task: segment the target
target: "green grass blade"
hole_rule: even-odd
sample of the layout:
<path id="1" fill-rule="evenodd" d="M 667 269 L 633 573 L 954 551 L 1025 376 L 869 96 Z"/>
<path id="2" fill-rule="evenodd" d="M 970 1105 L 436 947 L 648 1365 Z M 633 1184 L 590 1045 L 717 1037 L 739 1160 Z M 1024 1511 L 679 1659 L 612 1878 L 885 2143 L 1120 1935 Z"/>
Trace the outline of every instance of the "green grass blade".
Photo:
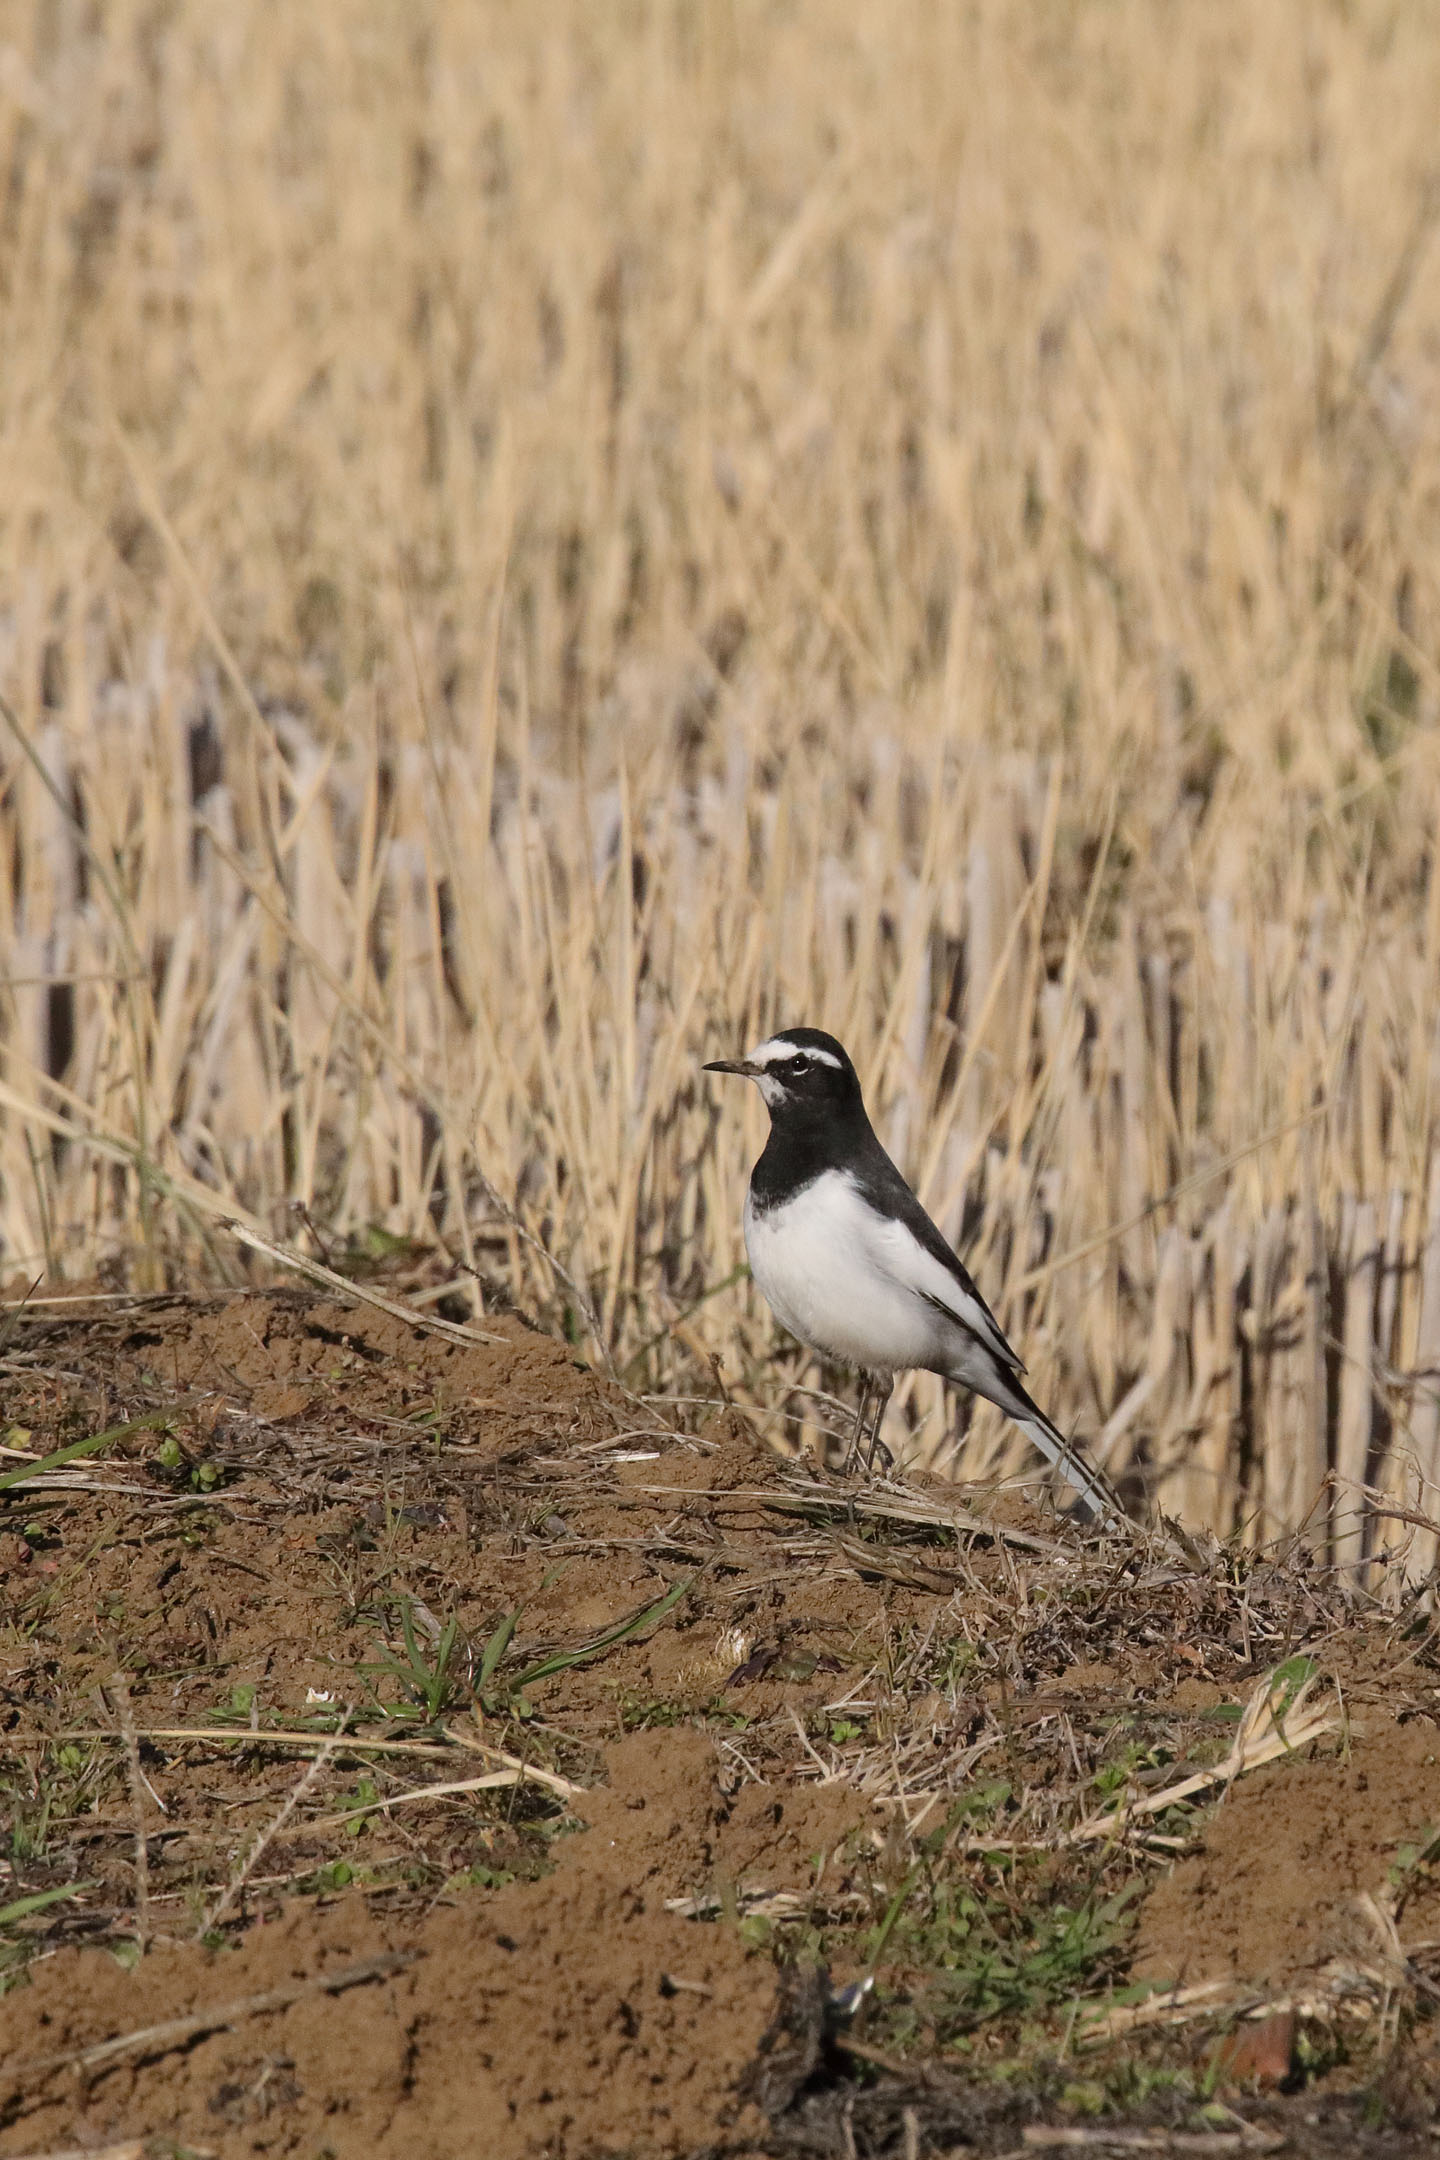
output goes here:
<path id="1" fill-rule="evenodd" d="M 62 1901 L 72 1899 L 97 1886 L 96 1881 L 83 1881 L 32 1894 L 15 1901 L 0 1909 L 0 1928 L 8 1926 Z"/>
<path id="2" fill-rule="evenodd" d="M 866 1962 L 872 1969 L 877 1963 L 887 1942 L 919 1879 L 921 1870 L 918 1865 L 911 1868 L 904 1881 L 894 1895 L 872 1940 Z"/>
<path id="3" fill-rule="evenodd" d="M 622 1641 L 632 1638 L 644 1628 L 662 1619 L 688 1594 L 697 1578 L 692 1576 L 676 1583 L 657 1601 L 617 1623 L 587 1644 L 573 1650 L 552 1653 L 521 1673 L 512 1685 L 517 1693 L 541 1680 L 586 1661 Z"/>
<path id="4" fill-rule="evenodd" d="M 33 1462 L 26 1463 L 0 1476 L 0 1492 L 15 1488 L 33 1479 L 41 1473 L 93 1454 L 108 1445 L 142 1431 L 165 1429 L 173 1420 L 170 1412 L 155 1412 L 71 1444 Z"/>
<path id="5" fill-rule="evenodd" d="M 476 1691 L 483 1694 L 508 1648 L 517 1624 L 521 1608 L 517 1607 L 503 1616 L 487 1640 L 480 1664 Z"/>

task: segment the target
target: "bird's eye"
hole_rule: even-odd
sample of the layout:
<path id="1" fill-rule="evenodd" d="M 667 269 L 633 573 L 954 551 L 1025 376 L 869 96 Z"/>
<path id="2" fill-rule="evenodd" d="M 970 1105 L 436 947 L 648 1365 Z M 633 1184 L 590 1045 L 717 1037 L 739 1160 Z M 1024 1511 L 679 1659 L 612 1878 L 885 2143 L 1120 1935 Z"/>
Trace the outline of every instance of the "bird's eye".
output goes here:
<path id="1" fill-rule="evenodd" d="M 789 1060 L 789 1069 L 792 1075 L 796 1077 L 802 1076 L 810 1070 L 811 1061 L 808 1056 L 801 1054 L 793 1057 Z"/>

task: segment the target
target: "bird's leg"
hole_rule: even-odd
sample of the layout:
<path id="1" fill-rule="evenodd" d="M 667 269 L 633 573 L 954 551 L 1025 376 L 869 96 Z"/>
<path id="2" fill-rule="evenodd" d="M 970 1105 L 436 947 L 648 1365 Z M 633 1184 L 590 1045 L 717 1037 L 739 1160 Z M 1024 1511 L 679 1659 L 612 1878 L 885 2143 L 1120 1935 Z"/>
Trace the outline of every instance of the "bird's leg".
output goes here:
<path id="1" fill-rule="evenodd" d="M 862 1373 L 860 1394 L 842 1474 L 849 1475 L 858 1467 L 861 1451 L 863 1430 L 873 1391 L 873 1383 L 869 1373 Z"/>
<path id="2" fill-rule="evenodd" d="M 881 1426 L 894 1386 L 893 1373 L 871 1381 L 874 1406 L 866 1463 L 867 1471 L 873 1473 L 877 1454 L 883 1458 L 882 1468 L 887 1471 L 893 1467 L 893 1455 L 880 1439 Z"/>

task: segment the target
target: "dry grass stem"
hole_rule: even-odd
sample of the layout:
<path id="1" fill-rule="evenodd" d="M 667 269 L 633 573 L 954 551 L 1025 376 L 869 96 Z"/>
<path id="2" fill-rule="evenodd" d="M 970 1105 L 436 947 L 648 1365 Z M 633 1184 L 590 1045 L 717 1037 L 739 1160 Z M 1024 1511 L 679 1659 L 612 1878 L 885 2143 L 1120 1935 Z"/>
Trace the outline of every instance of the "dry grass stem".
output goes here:
<path id="1" fill-rule="evenodd" d="M 195 1929 L 195 1940 L 202 1940 L 216 1929 L 236 1902 L 266 1849 L 283 1831 L 287 1823 L 313 1787 L 343 1742 L 348 1710 L 341 1722 L 340 1731 L 326 1739 L 286 1796 L 281 1806 L 269 1823 L 261 1827 L 249 1844 L 237 1858 L 224 1888 L 204 1914 Z"/>
<path id="2" fill-rule="evenodd" d="M 127 1683 L 123 1672 L 117 1669 L 111 1676 L 108 1690 L 126 1757 L 127 1785 L 134 1826 L 135 1932 L 137 1944 L 143 1955 L 150 1933 L 150 1893 L 148 1843 L 145 1818 L 145 1805 L 148 1788 L 140 1761 L 139 1742 Z"/>
<path id="3" fill-rule="evenodd" d="M 468 1793 L 506 1789 L 529 1781 L 552 1790 L 565 1785 L 565 1781 L 527 1771 L 523 1765 L 486 1773 L 474 1778 L 414 1787 L 398 1793 L 379 1797 L 354 1808 L 308 1822 L 298 1828 L 297 1834 L 326 1831 L 375 1813 L 385 1813 L 396 1807 Z M 277 1820 L 270 1833 L 270 1839 L 279 1834 L 282 1824 Z M 581 1788 L 564 1787 L 573 1794 Z"/>
<path id="4" fill-rule="evenodd" d="M 369 1305 L 425 1332 L 459 1344 L 492 1343 L 500 1339 L 486 1331 L 445 1321 L 424 1311 L 418 1306 L 387 1297 L 370 1286 L 344 1276 L 288 1246 L 259 1236 L 241 1223 L 221 1218 L 221 1225 L 242 1245 L 328 1289 L 347 1302 Z"/>
<path id="5" fill-rule="evenodd" d="M 1294 1754 L 1341 1728 L 1343 1721 L 1335 1702 L 1311 1700 L 1321 1676 L 1313 1674 L 1297 1687 L 1281 1673 L 1270 1673 L 1257 1685 L 1243 1709 L 1235 1741 L 1222 1762 L 1138 1799 L 1128 1796 L 1113 1809 L 1097 1813 L 1080 1824 L 1071 1834 L 1077 1842 L 1123 1834 L 1129 1823 L 1161 1813 L 1200 1794 L 1231 1784 L 1236 1778 L 1288 1754 Z"/>

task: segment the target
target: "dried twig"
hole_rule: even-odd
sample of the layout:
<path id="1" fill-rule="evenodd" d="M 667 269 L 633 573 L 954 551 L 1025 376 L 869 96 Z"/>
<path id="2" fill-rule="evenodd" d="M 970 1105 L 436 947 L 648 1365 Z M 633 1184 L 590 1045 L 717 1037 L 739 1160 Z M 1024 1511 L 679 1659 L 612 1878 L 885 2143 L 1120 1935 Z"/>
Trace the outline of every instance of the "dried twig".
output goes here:
<path id="1" fill-rule="evenodd" d="M 1237 2129 L 1193 2132 L 1138 2128 L 1115 2125 L 1029 2125 L 1022 2133 L 1022 2152 L 1041 2150 L 1109 2151 L 1184 2156 L 1215 2156 L 1215 2160 L 1229 2155 L 1266 2154 L 1278 2151 L 1286 2144 L 1286 2137 L 1237 2122 Z"/>
<path id="2" fill-rule="evenodd" d="M 139 2138 L 100 2148 L 89 2147 L 83 2148 L 70 2147 L 61 2150 L 17 2156 L 17 2160 L 150 2160 L 155 2148 L 151 2140 Z M 215 2148 L 186 2145 L 186 2160 L 216 2160 Z"/>
<path id="3" fill-rule="evenodd" d="M 421 1331 L 465 1347 L 495 1345 L 504 1339 L 481 1329 L 450 1323 L 417 1307 L 386 1296 L 371 1287 L 339 1273 L 288 1246 L 266 1238 L 233 1216 L 222 1215 L 217 1220 L 237 1241 L 279 1265 L 290 1268 L 325 1287 L 342 1300 L 368 1305 Z"/>
<path id="4" fill-rule="evenodd" d="M 136 1728 L 136 1738 L 158 1741 L 315 1748 L 319 1751 L 314 1770 L 332 1754 L 358 1753 L 408 1755 L 435 1760 L 453 1759 L 456 1747 L 481 1754 L 500 1765 L 504 1774 L 492 1779 L 497 1788 L 527 1781 L 568 1800 L 585 1790 L 558 1774 L 516 1757 L 486 1741 L 452 1725 L 444 1728 L 449 1743 L 372 1738 L 341 1732 L 325 1735 L 292 1731 L 242 1728 Z M 118 1734 L 90 1728 L 69 1728 L 56 1735 L 60 1740 L 88 1742 L 122 1737 Z M 480 1789 L 475 1781 L 466 1781 L 450 1790 Z M 415 1789 L 435 1793 L 437 1787 Z"/>
<path id="5" fill-rule="evenodd" d="M 445 1759 L 453 1754 L 452 1746 L 441 1743 L 365 1737 L 348 1733 L 341 1735 L 245 1727 L 183 1728 L 150 1727 L 136 1728 L 139 1739 L 183 1743 L 228 1744 L 255 1747 L 270 1746 L 318 1748 L 331 1739 L 341 1753 L 395 1753 Z M 65 1741 L 91 1742 L 119 1737 L 115 1733 L 91 1728 L 69 1728 L 54 1736 Z"/>
<path id="6" fill-rule="evenodd" d="M 1231 1981 L 1219 1979 L 1167 1990 L 1138 2003 L 1118 2004 L 1090 2017 L 1082 2011 L 1078 2037 L 1084 2041 L 1107 2041 L 1150 2026 L 1184 2022 L 1211 2016 L 1233 2014 L 1237 2006 Z"/>
<path id="7" fill-rule="evenodd" d="M 772 1511 L 811 1517 L 821 1510 L 842 1510 L 849 1514 L 979 1536 L 1046 1557 L 1068 1556 L 1070 1549 L 1063 1542 L 980 1517 L 953 1500 L 816 1483 L 792 1482 L 781 1488 L 738 1490 L 725 1495 L 729 1501 L 748 1501 Z M 672 1488 L 648 1487 L 631 1488 L 653 1493 Z"/>
<path id="8" fill-rule="evenodd" d="M 266 1848 L 281 1831 L 334 1755 L 341 1742 L 350 1712 L 348 1707 L 341 1719 L 340 1731 L 326 1739 L 314 1758 L 306 1767 L 269 1824 L 260 1829 L 236 1864 L 222 1893 L 202 1918 L 195 1930 L 195 1939 L 201 1940 L 217 1927 L 241 1892 Z"/>
<path id="9" fill-rule="evenodd" d="M 462 1728 L 447 1724 L 445 1731 L 459 1746 L 476 1751 L 527 1781 L 540 1786 L 565 1799 L 576 1797 L 585 1789 L 554 1773 L 512 1755 L 477 1735 L 467 1734 Z"/>
<path id="10" fill-rule="evenodd" d="M 474 1778 L 413 1787 L 399 1793 L 380 1797 L 339 1813 L 298 1826 L 295 1834 L 307 1835 L 342 1826 L 361 1817 L 384 1812 L 401 1805 L 481 1791 L 511 1788 L 528 1781 L 529 1775 L 524 1765 L 483 1774 Z M 565 1786 L 568 1792 L 579 1792 L 581 1788 Z M 555 1779 L 553 1783 L 563 1787 L 566 1781 Z"/>

